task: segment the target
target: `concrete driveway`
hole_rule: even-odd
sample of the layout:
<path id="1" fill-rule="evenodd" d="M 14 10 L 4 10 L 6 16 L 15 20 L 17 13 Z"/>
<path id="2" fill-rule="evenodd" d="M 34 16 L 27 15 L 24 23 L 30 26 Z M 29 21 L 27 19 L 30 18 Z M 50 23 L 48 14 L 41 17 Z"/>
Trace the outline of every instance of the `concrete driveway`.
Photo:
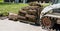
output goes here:
<path id="1" fill-rule="evenodd" d="M 42 28 L 38 26 L 34 26 L 29 24 L 18 22 L 20 21 L 15 22 L 7 19 L 3 20 L 0 20 L 0 31 L 46 31 L 48 30 L 43 30 Z"/>

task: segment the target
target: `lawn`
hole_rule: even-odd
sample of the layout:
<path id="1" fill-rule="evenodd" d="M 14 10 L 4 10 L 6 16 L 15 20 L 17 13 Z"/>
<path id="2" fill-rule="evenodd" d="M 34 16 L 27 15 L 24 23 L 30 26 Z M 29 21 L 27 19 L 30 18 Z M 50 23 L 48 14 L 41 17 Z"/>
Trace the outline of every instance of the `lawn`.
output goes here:
<path id="1" fill-rule="evenodd" d="M 0 2 L 3 2 L 3 0 L 0 0 Z"/>
<path id="2" fill-rule="evenodd" d="M 29 4 L 17 3 L 0 3 L 0 15 L 3 14 L 3 16 L 8 14 L 8 12 L 17 13 L 18 13 L 19 10 L 23 7 L 29 6 L 27 5 Z"/>
<path id="3" fill-rule="evenodd" d="M 21 9 L 23 7 L 28 6 L 28 4 L 16 3 L 0 3 L 0 13 L 5 12 L 9 12 L 18 13 L 19 9 Z"/>

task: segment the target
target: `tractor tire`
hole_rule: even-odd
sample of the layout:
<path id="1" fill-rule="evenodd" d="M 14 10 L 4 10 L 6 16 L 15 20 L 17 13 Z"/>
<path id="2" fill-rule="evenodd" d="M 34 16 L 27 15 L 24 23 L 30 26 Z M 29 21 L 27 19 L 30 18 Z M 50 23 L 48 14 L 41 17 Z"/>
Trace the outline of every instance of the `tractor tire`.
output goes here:
<path id="1" fill-rule="evenodd" d="M 53 18 L 51 20 L 51 17 L 44 17 L 41 19 L 41 23 L 42 27 L 49 29 L 53 27 L 54 25 L 54 20 L 52 20 Z"/>

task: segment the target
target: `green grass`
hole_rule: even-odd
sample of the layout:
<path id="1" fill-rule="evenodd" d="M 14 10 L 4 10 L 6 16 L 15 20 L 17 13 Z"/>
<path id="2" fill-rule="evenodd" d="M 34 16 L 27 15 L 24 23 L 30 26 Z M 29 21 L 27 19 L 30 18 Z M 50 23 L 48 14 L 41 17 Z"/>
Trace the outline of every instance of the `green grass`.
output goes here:
<path id="1" fill-rule="evenodd" d="M 4 16 L 8 15 L 9 12 L 16 13 L 17 14 L 19 10 L 23 7 L 29 6 L 27 5 L 29 4 L 17 3 L 0 3 L 0 15 L 3 14 L 3 16 Z"/>
<path id="2" fill-rule="evenodd" d="M 14 3 L 0 3 L 0 13 L 5 12 L 9 12 L 18 13 L 19 9 L 21 9 L 23 7 L 28 6 L 28 4 L 16 3 L 18 4 Z"/>
<path id="3" fill-rule="evenodd" d="M 0 0 L 0 2 L 3 2 L 3 0 Z"/>

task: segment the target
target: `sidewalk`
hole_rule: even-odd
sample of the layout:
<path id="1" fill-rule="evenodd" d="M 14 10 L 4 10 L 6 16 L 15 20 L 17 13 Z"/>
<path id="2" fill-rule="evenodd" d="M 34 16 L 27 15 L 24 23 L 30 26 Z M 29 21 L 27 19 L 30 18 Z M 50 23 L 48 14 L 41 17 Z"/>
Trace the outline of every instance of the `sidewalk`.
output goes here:
<path id="1" fill-rule="evenodd" d="M 0 31 L 45 31 L 47 30 L 43 30 L 41 27 L 35 26 L 28 24 L 23 23 L 16 21 L 18 22 L 11 21 L 6 19 L 4 20 L 0 20 Z"/>

